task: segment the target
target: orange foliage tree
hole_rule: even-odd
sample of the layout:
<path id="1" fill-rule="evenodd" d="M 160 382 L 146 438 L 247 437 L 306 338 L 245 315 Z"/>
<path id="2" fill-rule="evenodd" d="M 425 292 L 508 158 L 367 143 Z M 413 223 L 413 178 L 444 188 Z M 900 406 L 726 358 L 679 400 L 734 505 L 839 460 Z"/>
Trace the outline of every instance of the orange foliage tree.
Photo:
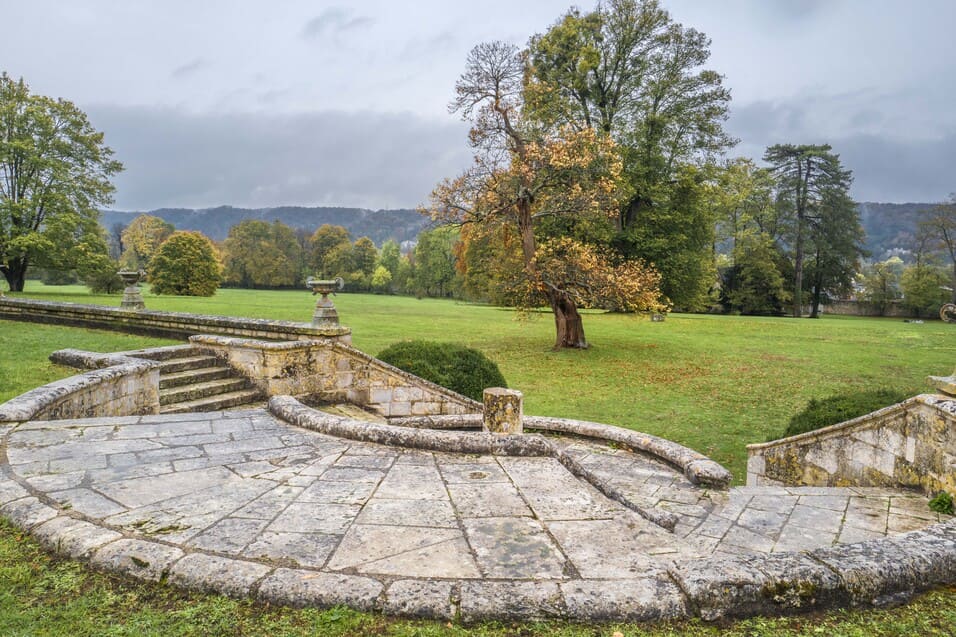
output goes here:
<path id="1" fill-rule="evenodd" d="M 469 55 L 465 72 L 456 84 L 456 97 L 451 108 L 473 123 L 469 140 L 476 153 L 472 167 L 456 178 L 443 181 L 432 193 L 429 213 L 438 221 L 474 226 L 464 233 L 467 241 L 478 242 L 493 235 L 508 237 L 514 231 L 523 272 L 509 283 L 519 305 L 529 306 L 545 301 L 554 314 L 556 330 L 555 348 L 587 348 L 579 306 L 631 311 L 661 311 L 667 307 L 659 292 L 659 275 L 641 261 L 617 262 L 609 253 L 566 232 L 555 232 L 555 227 L 574 225 L 586 228 L 612 224 L 627 193 L 623 190 L 621 159 L 611 138 L 592 129 L 545 129 L 522 117 L 522 89 L 527 70 L 524 55 L 513 45 L 497 42 L 478 45 Z"/>

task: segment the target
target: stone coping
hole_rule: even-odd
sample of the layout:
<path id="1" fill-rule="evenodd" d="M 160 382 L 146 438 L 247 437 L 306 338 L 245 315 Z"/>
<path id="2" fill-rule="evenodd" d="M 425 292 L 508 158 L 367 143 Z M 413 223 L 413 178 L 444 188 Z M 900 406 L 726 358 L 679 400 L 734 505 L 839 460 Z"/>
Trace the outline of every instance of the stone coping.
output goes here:
<path id="1" fill-rule="evenodd" d="M 145 310 L 133 310 L 124 308 L 65 302 L 59 302 L 13 297 L 2 297 L 0 301 L 0 319 L 20 320 L 111 329 L 136 333 L 153 334 L 183 338 L 200 333 L 225 334 L 258 338 L 292 340 L 322 338 L 347 338 L 351 333 L 350 328 L 343 326 L 316 326 L 299 322 Z"/>
<path id="2" fill-rule="evenodd" d="M 8 422 L 22 422 L 32 420 L 47 409 L 68 401 L 72 395 L 92 389 L 98 386 L 116 382 L 124 377 L 149 370 L 157 366 L 155 362 L 118 355 L 97 355 L 93 354 L 89 360 L 95 363 L 89 366 L 96 368 L 90 371 L 52 382 L 22 394 L 0 405 L 0 423 Z M 79 355 L 90 354 L 73 350 Z M 97 356 L 103 357 L 96 361 Z"/>
<path id="3" fill-rule="evenodd" d="M 796 435 L 767 442 L 750 444 L 746 447 L 748 451 L 764 450 L 779 446 L 797 444 L 845 435 L 847 431 L 856 428 L 869 422 L 878 423 L 883 421 L 887 418 L 910 411 L 913 407 L 922 405 L 956 415 L 956 399 L 942 395 L 922 394 L 901 402 L 847 421 Z"/>
<path id="4" fill-rule="evenodd" d="M 731 473 L 718 463 L 695 451 L 672 441 L 641 432 L 605 424 L 569 419 L 534 416 L 523 416 L 523 422 L 526 429 L 555 433 L 567 434 L 622 444 L 633 450 L 643 452 L 663 460 L 681 469 L 692 483 L 726 489 L 732 479 Z M 480 428 L 483 420 L 480 415 L 424 416 L 389 420 L 390 424 L 410 428 L 439 429 Z"/>
<path id="5" fill-rule="evenodd" d="M 470 621 L 563 618 L 584 621 L 651 621 L 700 617 L 706 620 L 762 614 L 785 614 L 845 605 L 880 605 L 902 601 L 915 592 L 935 585 L 956 583 L 956 519 L 899 536 L 803 552 L 762 555 L 727 555 L 677 560 L 658 572 L 626 579 L 569 579 L 538 578 L 533 581 L 362 575 L 279 565 L 273 562 L 229 556 L 210 549 L 185 548 L 157 537 L 146 537 L 100 523 L 59 505 L 48 495 L 11 471 L 6 452 L 7 436 L 16 427 L 0 425 L 0 514 L 37 538 L 45 547 L 103 570 L 148 581 L 168 581 L 176 586 L 287 605 L 328 607 L 342 603 L 353 608 L 410 616 Z"/>

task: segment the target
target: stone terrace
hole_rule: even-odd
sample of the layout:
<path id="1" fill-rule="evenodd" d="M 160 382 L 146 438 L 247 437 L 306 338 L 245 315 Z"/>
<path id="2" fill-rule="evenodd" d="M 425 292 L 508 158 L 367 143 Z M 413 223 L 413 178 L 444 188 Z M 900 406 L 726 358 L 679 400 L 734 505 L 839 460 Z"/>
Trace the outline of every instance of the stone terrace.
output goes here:
<path id="1" fill-rule="evenodd" d="M 886 489 L 747 487 L 723 491 L 698 488 L 671 466 L 640 454 L 583 439 L 551 437 L 552 442 L 641 507 L 670 511 L 680 519 L 673 534 L 607 497 L 552 458 L 466 455 L 403 449 L 340 439 L 291 426 L 260 409 L 196 414 L 34 422 L 0 428 L 0 511 L 51 546 L 96 566 L 188 587 L 299 605 L 340 603 L 394 613 L 464 619 L 559 616 L 587 619 L 656 619 L 701 614 L 707 618 L 750 612 L 726 600 L 710 603 L 695 566 L 702 558 L 780 553 L 795 563 L 805 559 L 790 553 L 843 545 L 924 528 L 946 520 L 928 509 L 925 495 Z M 811 562 L 817 579 L 837 580 L 839 575 L 824 555 Z M 774 581 L 758 564 L 737 580 L 746 582 Z M 940 537 L 954 534 L 951 522 Z"/>

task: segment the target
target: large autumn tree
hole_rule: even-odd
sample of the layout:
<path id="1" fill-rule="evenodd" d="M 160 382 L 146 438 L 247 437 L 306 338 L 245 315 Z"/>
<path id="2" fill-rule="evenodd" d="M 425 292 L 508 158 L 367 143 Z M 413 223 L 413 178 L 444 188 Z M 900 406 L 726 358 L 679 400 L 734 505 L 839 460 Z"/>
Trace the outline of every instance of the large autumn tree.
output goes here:
<path id="1" fill-rule="evenodd" d="M 32 94 L 23 80 L 15 81 L 3 72 L 0 76 L 0 267 L 12 291 L 22 291 L 28 268 L 34 264 L 76 268 L 91 245 L 102 243 L 102 232 L 98 225 L 98 206 L 110 203 L 113 190 L 110 177 L 122 170 L 122 164 L 112 159 L 113 151 L 103 143 L 103 134 L 93 129 L 85 114 L 71 102 Z"/>
<path id="2" fill-rule="evenodd" d="M 223 278 L 226 283 L 246 288 L 292 287 L 297 285 L 302 281 L 303 261 L 303 251 L 290 227 L 278 221 L 271 223 L 259 220 L 245 220 L 231 227 L 223 246 Z"/>
<path id="3" fill-rule="evenodd" d="M 572 225 L 608 224 L 616 217 L 625 192 L 621 183 L 621 161 L 612 139 L 592 129 L 575 130 L 566 126 L 555 128 L 542 126 L 524 116 L 524 80 L 528 72 L 525 55 L 512 45 L 494 41 L 476 46 L 468 56 L 465 71 L 456 84 L 456 97 L 450 108 L 472 123 L 469 140 L 476 153 L 472 167 L 457 178 L 443 182 L 432 193 L 430 211 L 435 219 L 461 224 L 473 224 L 479 231 L 494 232 L 504 225 L 515 230 L 522 259 L 525 304 L 544 301 L 554 313 L 557 348 L 586 348 L 587 344 L 579 307 L 606 306 L 628 310 L 663 309 L 657 272 L 638 261 L 616 263 L 598 247 L 578 239 Z"/>
<path id="4" fill-rule="evenodd" d="M 147 269 L 150 261 L 164 241 L 176 231 L 174 225 L 158 217 L 146 214 L 140 214 L 121 231 L 120 242 L 124 249 L 120 257 L 120 264 L 124 269 L 135 270 Z"/>
<path id="5" fill-rule="evenodd" d="M 709 41 L 704 34 L 675 22 L 656 0 L 605 0 L 588 13 L 572 8 L 543 34 L 533 37 L 529 47 L 529 71 L 526 89 L 529 116 L 548 125 L 566 125 L 578 130 L 590 128 L 614 139 L 623 158 L 623 177 L 630 190 L 619 206 L 615 247 L 626 256 L 639 256 L 653 263 L 662 274 L 662 289 L 678 308 L 698 309 L 708 305 L 707 295 L 716 278 L 713 264 L 714 222 L 707 200 L 704 166 L 736 142 L 723 129 L 731 97 L 719 74 L 705 67 L 709 58 Z"/>

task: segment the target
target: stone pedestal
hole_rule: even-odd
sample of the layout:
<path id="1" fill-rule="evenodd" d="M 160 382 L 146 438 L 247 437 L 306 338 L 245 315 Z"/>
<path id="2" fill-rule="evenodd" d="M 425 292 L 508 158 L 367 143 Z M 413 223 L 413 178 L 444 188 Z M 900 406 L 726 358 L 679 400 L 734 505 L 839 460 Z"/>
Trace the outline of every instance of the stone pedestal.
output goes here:
<path id="1" fill-rule="evenodd" d="M 312 325 L 317 327 L 338 326 L 339 322 L 339 318 L 334 304 L 328 295 L 344 288 L 344 282 L 340 277 L 333 280 L 318 280 L 310 278 L 306 285 L 313 290 L 313 295 L 322 294 L 318 300 L 315 307 L 312 320 Z"/>
<path id="2" fill-rule="evenodd" d="M 494 387 L 483 389 L 483 424 L 482 428 L 484 432 L 503 434 L 523 434 L 522 415 L 522 405 L 523 395 L 520 391 Z"/>
<path id="3" fill-rule="evenodd" d="M 140 290 L 137 284 L 142 279 L 143 273 L 138 271 L 121 271 L 117 273 L 123 281 L 126 286 L 120 308 L 134 310 L 141 310 L 146 308 L 145 303 Z"/>

